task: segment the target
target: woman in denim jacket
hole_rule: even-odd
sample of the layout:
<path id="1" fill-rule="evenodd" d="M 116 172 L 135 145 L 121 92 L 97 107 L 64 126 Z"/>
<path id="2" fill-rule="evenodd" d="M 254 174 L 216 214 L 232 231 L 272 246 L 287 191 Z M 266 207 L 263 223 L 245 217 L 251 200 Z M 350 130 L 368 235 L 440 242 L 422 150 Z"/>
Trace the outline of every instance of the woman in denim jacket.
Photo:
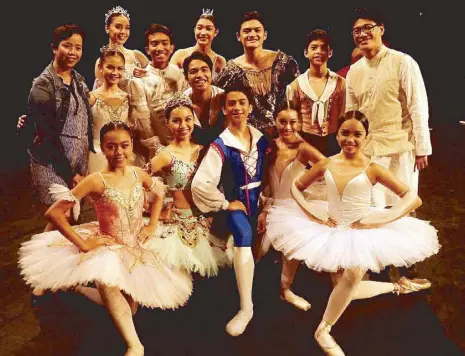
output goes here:
<path id="1" fill-rule="evenodd" d="M 48 207 L 54 202 L 48 188 L 54 183 L 64 185 L 72 188 L 87 174 L 88 158 L 89 149 L 93 151 L 91 123 L 91 115 L 88 100 L 89 92 L 83 77 L 73 69 L 81 57 L 84 34 L 81 28 L 76 24 L 59 26 L 55 29 L 51 46 L 54 54 L 54 60 L 33 82 L 28 101 L 28 114 L 27 125 L 33 127 L 33 138 L 28 150 L 29 154 L 33 186 L 40 201 Z M 46 231 L 54 229 L 47 224 Z"/>

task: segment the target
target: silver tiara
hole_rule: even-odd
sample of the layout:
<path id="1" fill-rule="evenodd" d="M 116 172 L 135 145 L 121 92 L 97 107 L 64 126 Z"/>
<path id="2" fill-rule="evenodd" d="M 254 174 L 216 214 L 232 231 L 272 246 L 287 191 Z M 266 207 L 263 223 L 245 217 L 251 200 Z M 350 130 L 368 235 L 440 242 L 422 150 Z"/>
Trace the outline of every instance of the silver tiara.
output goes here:
<path id="1" fill-rule="evenodd" d="M 100 48 L 100 52 L 101 54 L 112 49 L 111 48 L 109 45 L 105 45 Z"/>
<path id="2" fill-rule="evenodd" d="M 191 108 L 193 107 L 193 104 L 190 98 L 180 92 L 177 92 L 172 95 L 166 102 L 165 107 L 165 111 L 166 109 L 170 109 L 172 110 L 177 107 L 184 106 Z"/>
<path id="3" fill-rule="evenodd" d="M 165 118 L 168 122 L 170 113 L 175 109 L 179 107 L 186 107 L 193 111 L 193 104 L 190 98 L 180 92 L 178 92 L 174 94 L 165 102 Z"/>
<path id="4" fill-rule="evenodd" d="M 202 9 L 202 13 L 201 16 L 213 16 L 213 14 L 214 10 L 212 9 Z"/>
<path id="5" fill-rule="evenodd" d="M 127 122 L 123 121 L 119 119 L 115 119 L 117 120 L 112 120 L 109 122 L 115 125 L 123 125 L 128 126 Z"/>
<path id="6" fill-rule="evenodd" d="M 101 54 L 108 51 L 114 51 L 122 53 L 124 55 L 118 47 L 117 45 L 113 44 L 106 44 L 108 45 L 104 45 L 100 48 L 100 52 Z"/>
<path id="7" fill-rule="evenodd" d="M 112 9 L 108 11 L 105 15 L 105 25 L 107 25 L 109 17 L 114 14 L 117 14 L 125 16 L 129 20 L 130 20 L 130 16 L 128 12 L 123 8 L 121 6 L 117 6 Z"/>

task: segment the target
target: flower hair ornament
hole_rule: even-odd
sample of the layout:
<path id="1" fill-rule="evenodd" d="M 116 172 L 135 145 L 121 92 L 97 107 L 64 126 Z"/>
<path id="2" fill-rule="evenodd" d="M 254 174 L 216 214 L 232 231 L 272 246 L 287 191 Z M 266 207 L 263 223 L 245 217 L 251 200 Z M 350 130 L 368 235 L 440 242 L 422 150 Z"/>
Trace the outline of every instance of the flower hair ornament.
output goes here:
<path id="1" fill-rule="evenodd" d="M 214 10 L 212 9 L 202 9 L 202 13 L 201 16 L 213 16 L 213 14 Z"/>
<path id="2" fill-rule="evenodd" d="M 128 12 L 123 8 L 121 6 L 117 6 L 109 10 L 105 15 L 105 25 L 107 25 L 110 17 L 111 16 L 115 14 L 121 15 L 125 16 L 128 20 L 130 20 L 130 16 Z"/>

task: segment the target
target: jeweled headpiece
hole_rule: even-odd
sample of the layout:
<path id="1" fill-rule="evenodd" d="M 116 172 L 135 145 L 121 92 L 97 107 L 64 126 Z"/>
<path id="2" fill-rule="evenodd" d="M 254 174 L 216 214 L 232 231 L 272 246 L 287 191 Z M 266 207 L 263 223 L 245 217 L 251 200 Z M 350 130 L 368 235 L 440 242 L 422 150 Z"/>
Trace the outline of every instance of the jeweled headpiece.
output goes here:
<path id="1" fill-rule="evenodd" d="M 213 14 L 214 10 L 212 9 L 202 9 L 202 13 L 201 16 L 213 16 Z"/>
<path id="2" fill-rule="evenodd" d="M 119 119 L 115 120 L 111 120 L 111 123 L 115 125 L 115 126 L 120 125 L 128 126 L 127 122 L 123 121 Z"/>
<path id="3" fill-rule="evenodd" d="M 128 20 L 130 20 L 130 16 L 128 12 L 123 8 L 121 6 L 117 6 L 112 9 L 108 11 L 105 15 L 105 25 L 109 24 L 108 23 L 109 18 L 114 14 L 122 15 L 126 17 L 127 17 Z"/>
<path id="4" fill-rule="evenodd" d="M 174 94 L 166 101 L 165 106 L 165 110 L 166 120 L 168 120 L 170 115 L 171 111 L 179 107 L 183 106 L 187 107 L 193 111 L 193 104 L 190 98 L 183 94 L 179 92 Z"/>
<path id="5" fill-rule="evenodd" d="M 105 45 L 100 48 L 100 53 L 102 54 L 112 49 L 109 45 Z"/>
<path id="6" fill-rule="evenodd" d="M 106 52 L 111 51 L 119 52 L 124 55 L 122 51 L 119 49 L 117 45 L 111 44 L 106 44 L 108 45 L 103 45 L 100 49 L 100 53 L 102 54 Z"/>

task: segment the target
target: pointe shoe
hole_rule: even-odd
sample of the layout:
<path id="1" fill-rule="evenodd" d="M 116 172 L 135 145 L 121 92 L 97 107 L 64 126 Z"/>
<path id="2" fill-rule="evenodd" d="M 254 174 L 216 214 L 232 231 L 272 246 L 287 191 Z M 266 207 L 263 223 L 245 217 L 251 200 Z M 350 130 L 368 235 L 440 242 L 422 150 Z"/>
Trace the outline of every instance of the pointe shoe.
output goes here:
<path id="1" fill-rule="evenodd" d="M 281 292 L 280 299 L 292 305 L 298 309 L 303 311 L 307 311 L 311 308 L 311 304 L 303 298 L 295 294 L 290 290 L 286 290 L 288 291 Z"/>
<path id="2" fill-rule="evenodd" d="M 37 309 L 41 308 L 43 304 L 44 304 L 52 299 L 52 294 L 48 292 L 44 289 L 41 289 L 36 287 L 32 292 L 30 298 L 30 302 L 33 309 Z"/>
<path id="3" fill-rule="evenodd" d="M 331 329 L 331 325 L 323 321 L 322 321 L 315 332 L 314 337 L 320 347 L 325 353 L 326 355 L 333 356 L 345 356 L 344 352 L 331 335 L 329 334 Z M 326 342 L 322 340 L 326 338 Z"/>
<path id="4" fill-rule="evenodd" d="M 233 319 L 231 319 L 229 323 L 226 326 L 226 330 L 228 334 L 235 337 L 241 335 L 245 330 L 248 324 L 252 318 L 253 316 L 253 310 L 250 311 L 246 310 L 240 310 Z"/>
<path id="5" fill-rule="evenodd" d="M 426 279 L 408 279 L 405 277 L 401 277 L 396 283 L 392 283 L 394 284 L 394 289 L 393 293 L 395 293 L 398 295 L 403 294 L 407 294 L 418 291 L 430 288 L 431 286 L 431 282 Z"/>
<path id="6" fill-rule="evenodd" d="M 47 293 L 40 295 L 36 295 L 32 293 L 31 294 L 30 299 L 31 307 L 34 309 L 40 309 L 44 304 L 52 299 L 52 295 L 51 293 Z"/>
<path id="7" fill-rule="evenodd" d="M 125 354 L 125 356 L 143 356 L 144 354 L 144 347 L 141 345 L 137 345 L 133 346 L 129 346 Z"/>

